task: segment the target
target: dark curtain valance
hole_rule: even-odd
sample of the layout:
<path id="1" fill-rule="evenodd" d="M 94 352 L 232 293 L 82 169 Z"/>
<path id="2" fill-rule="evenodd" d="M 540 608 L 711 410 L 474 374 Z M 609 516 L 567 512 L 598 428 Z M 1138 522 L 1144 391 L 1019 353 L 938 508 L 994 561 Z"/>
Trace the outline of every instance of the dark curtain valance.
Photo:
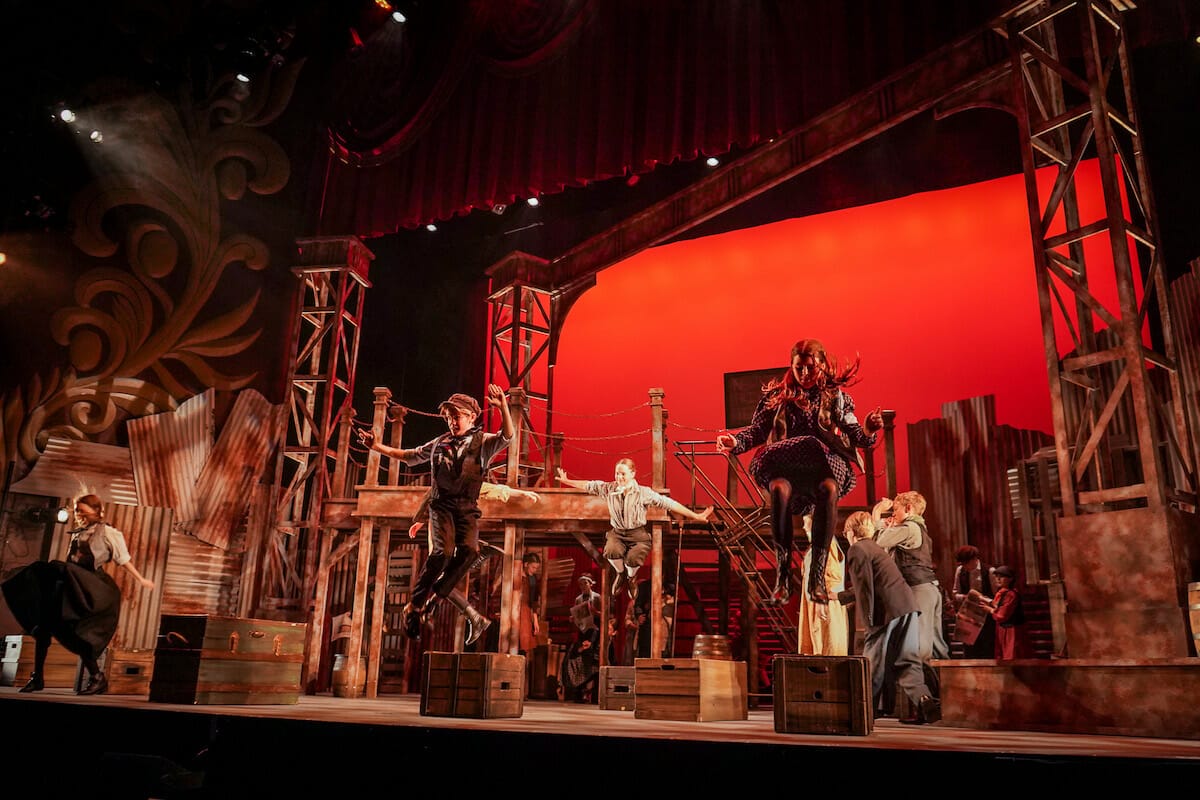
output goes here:
<path id="1" fill-rule="evenodd" d="M 648 171 L 657 164 L 747 146 L 788 130 L 996 15 L 1011 3 L 1004 0 L 862 0 L 657 0 L 443 0 L 412 16 L 404 26 L 383 26 L 340 66 L 327 163 L 316 165 L 320 232 L 372 236 L 614 176 Z"/>

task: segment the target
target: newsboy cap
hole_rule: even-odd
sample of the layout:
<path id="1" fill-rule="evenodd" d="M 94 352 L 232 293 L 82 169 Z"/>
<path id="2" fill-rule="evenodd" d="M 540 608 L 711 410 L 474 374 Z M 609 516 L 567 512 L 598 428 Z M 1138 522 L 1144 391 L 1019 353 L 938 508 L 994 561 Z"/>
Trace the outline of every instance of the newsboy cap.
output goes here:
<path id="1" fill-rule="evenodd" d="M 478 416 L 480 412 L 480 407 L 478 402 L 472 397 L 463 393 L 456 393 L 451 395 L 448 399 L 439 404 L 438 411 L 440 413 L 448 407 L 470 413 Z"/>

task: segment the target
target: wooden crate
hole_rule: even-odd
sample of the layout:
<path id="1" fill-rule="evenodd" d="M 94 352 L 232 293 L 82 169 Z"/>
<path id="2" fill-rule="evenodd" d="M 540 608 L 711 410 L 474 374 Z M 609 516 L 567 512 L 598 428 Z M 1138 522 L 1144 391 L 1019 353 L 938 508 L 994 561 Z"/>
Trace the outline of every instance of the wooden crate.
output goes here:
<path id="1" fill-rule="evenodd" d="M 498 653 L 457 653 L 427 651 L 422 658 L 423 676 L 420 707 L 420 715 L 477 718 L 520 718 L 523 714 L 526 668 L 524 656 Z"/>
<path id="2" fill-rule="evenodd" d="M 18 634 L 6 636 L 3 660 L 0 664 L 0 685 L 22 687 L 26 684 L 32 675 L 36 644 L 33 637 Z M 47 655 L 43 671 L 43 681 L 45 688 L 76 688 L 81 666 L 79 657 L 69 651 L 56 640 L 52 640 Z"/>
<path id="3" fill-rule="evenodd" d="M 635 706 L 635 684 L 636 668 L 632 666 L 605 666 L 600 668 L 598 695 L 598 704 L 600 709 L 609 710 L 633 711 Z"/>
<path id="4" fill-rule="evenodd" d="M 149 649 L 133 650 L 115 649 L 111 648 L 106 652 L 103 668 L 108 681 L 108 688 L 106 693 L 118 695 L 149 695 L 155 651 Z"/>
<path id="5" fill-rule="evenodd" d="M 635 662 L 635 719 L 648 719 L 693 721 L 744 720 L 748 718 L 747 701 L 747 671 L 745 662 L 702 658 L 696 659 L 651 659 L 637 658 Z"/>
<path id="6" fill-rule="evenodd" d="M 203 615 L 165 615 L 161 618 L 148 699 L 153 702 L 199 704 L 294 704 L 298 702 L 307 624 Z"/>
<path id="7" fill-rule="evenodd" d="M 782 733 L 853 735 L 869 735 L 873 728 L 873 709 L 870 671 L 867 659 L 862 656 L 822 656 L 776 655 L 773 660 L 773 706 L 775 731 Z"/>

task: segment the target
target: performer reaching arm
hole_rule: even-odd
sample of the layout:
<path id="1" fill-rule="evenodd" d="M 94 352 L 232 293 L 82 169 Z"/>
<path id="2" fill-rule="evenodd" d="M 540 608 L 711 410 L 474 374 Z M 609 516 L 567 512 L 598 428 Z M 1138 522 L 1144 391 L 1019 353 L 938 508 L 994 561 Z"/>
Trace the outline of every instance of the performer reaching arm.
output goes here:
<path id="1" fill-rule="evenodd" d="M 757 484 L 770 493 L 772 531 L 778 566 L 773 601 L 782 604 L 790 600 L 793 514 L 813 513 L 812 562 L 808 591 L 813 602 L 828 603 L 828 591 L 823 580 L 829 544 L 835 533 L 838 500 L 852 490 L 855 484 L 854 465 L 863 468 L 857 448 L 873 447 L 884 424 L 880 408 L 869 413 L 861 425 L 854 413 L 854 401 L 842 388 L 853 383 L 859 367 L 858 360 L 842 371 L 829 359 L 821 342 L 807 338 L 793 345 L 789 371 L 766 385 L 749 427 L 735 434 L 723 433 L 717 436 L 718 451 L 738 454 L 759 447 L 748 467 Z"/>
<path id="2" fill-rule="evenodd" d="M 652 539 L 646 525 L 646 506 L 655 506 L 696 521 L 707 521 L 713 510 L 711 506 L 698 513 L 680 503 L 637 483 L 635 464 L 630 458 L 621 458 L 614 468 L 614 482 L 594 480 L 585 481 L 569 479 L 561 467 L 555 471 L 560 483 L 606 498 L 610 514 L 611 528 L 606 536 L 604 555 L 616 572 L 612 587 L 612 596 L 617 596 L 624 587 L 632 598 L 636 593 L 636 573 L 650 552 Z"/>
<path id="3" fill-rule="evenodd" d="M 411 639 L 419 636 L 423 617 L 431 608 L 431 594 L 448 599 L 469 623 L 465 644 L 473 644 L 491 623 L 474 608 L 457 586 L 478 558 L 478 499 L 487 465 L 510 442 L 514 429 L 505 394 L 497 384 L 487 388 L 487 402 L 501 411 L 502 427 L 500 433 L 485 433 L 476 423 L 481 410 L 478 402 L 467 394 L 456 393 L 439 405 L 439 411 L 450 431 L 412 450 L 379 444 L 371 431 L 359 430 L 359 437 L 367 447 L 411 465 L 429 461 L 432 482 L 429 507 L 430 533 L 430 554 L 423 565 L 404 615 L 404 630 Z"/>

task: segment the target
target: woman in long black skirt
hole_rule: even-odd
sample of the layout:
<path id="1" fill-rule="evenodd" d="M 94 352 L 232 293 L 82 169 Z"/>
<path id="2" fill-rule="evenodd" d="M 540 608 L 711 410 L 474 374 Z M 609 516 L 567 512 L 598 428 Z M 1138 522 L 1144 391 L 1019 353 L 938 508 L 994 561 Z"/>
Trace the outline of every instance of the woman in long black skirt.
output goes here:
<path id="1" fill-rule="evenodd" d="M 35 562 L 21 569 L 3 583 L 2 590 L 9 607 L 19 624 L 36 642 L 33 674 L 20 692 L 38 691 L 44 688 L 43 672 L 51 638 L 57 639 L 67 650 L 79 656 L 90 679 L 79 694 L 101 694 L 107 689 L 107 677 L 99 670 L 98 659 L 115 633 L 119 617 L 121 595 L 115 582 L 102 567 L 110 561 L 129 570 L 143 588 L 153 590 L 154 582 L 142 576 L 133 564 L 122 532 L 104 523 L 101 499 L 93 493 L 76 500 L 75 512 L 79 527 L 70 532 L 71 544 L 66 561 Z"/>
<path id="2" fill-rule="evenodd" d="M 793 539 L 793 515 L 812 514 L 812 576 L 824 577 L 829 543 L 836 531 L 838 500 L 852 490 L 855 484 L 854 466 L 862 467 L 857 448 L 873 447 L 884 424 L 880 408 L 869 413 L 861 425 L 854 413 L 854 401 L 842 388 L 854 382 L 859 361 L 841 370 L 829 359 L 821 342 L 806 338 L 793 345 L 789 370 L 766 385 L 749 426 L 736 434 L 724 433 L 717 436 L 717 448 L 735 455 L 759 447 L 748 468 L 756 483 L 770 493 L 772 532 L 777 560 L 777 579 L 772 601 L 783 604 L 789 600 L 791 588 L 790 563 Z M 808 592 L 813 602 L 829 602 L 823 579 L 809 581 Z"/>

